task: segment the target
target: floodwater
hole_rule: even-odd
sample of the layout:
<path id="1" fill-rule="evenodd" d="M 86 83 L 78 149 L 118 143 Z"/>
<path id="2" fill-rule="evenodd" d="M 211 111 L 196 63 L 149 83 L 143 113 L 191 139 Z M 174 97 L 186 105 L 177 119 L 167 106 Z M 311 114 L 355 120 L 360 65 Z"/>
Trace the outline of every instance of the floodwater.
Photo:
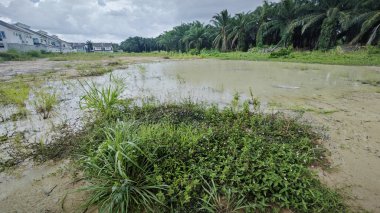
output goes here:
<path id="1" fill-rule="evenodd" d="M 232 101 L 234 94 L 238 93 L 243 100 L 250 97 L 250 91 L 261 101 L 263 110 L 267 112 L 280 110 L 286 112 L 301 111 L 305 112 L 304 119 L 313 124 L 316 129 L 324 129 L 325 139 L 324 143 L 330 152 L 332 165 L 331 172 L 319 172 L 321 179 L 332 187 L 343 190 L 352 206 L 359 206 L 375 212 L 380 212 L 380 151 L 380 88 L 361 82 L 380 81 L 380 67 L 328 65 L 270 62 L 234 61 L 212 60 L 186 60 L 184 61 L 170 61 L 133 65 L 124 70 L 116 70 L 109 75 L 80 79 L 80 81 L 91 81 L 100 86 L 105 86 L 111 83 L 114 79 L 125 84 L 125 91 L 123 97 L 139 99 L 152 99 L 160 101 L 178 101 L 190 98 L 195 101 L 225 105 Z M 80 96 L 83 95 L 83 89 L 77 78 L 66 81 L 48 82 L 44 87 L 56 90 L 60 98 L 60 103 L 55 110 L 52 118 L 44 120 L 33 110 L 33 105 L 27 102 L 27 108 L 31 113 L 26 120 L 0 122 L 0 135 L 11 136 L 18 132 L 24 132 L 24 143 L 34 143 L 43 140 L 46 144 L 60 125 L 71 126 L 78 130 L 82 125 L 80 121 L 83 113 L 79 107 Z M 0 147 L 0 162 L 12 157 L 6 154 L 10 146 L 4 142 Z M 12 110 L 4 108 L 2 117 L 7 118 Z M 0 182 L 0 188 L 5 187 L 5 182 Z"/>

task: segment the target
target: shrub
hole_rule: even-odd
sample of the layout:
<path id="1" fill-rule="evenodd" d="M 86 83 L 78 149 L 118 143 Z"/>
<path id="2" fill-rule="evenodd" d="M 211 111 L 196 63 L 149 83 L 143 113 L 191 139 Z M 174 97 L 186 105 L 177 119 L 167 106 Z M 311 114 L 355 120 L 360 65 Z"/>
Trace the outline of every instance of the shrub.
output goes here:
<path id="1" fill-rule="evenodd" d="M 216 106 L 207 108 L 201 105 L 186 103 L 178 105 L 163 105 L 145 104 L 122 109 L 115 123 L 108 123 L 110 129 L 120 129 L 110 135 L 109 131 L 96 133 L 88 143 L 99 144 L 99 148 L 89 152 L 88 157 L 96 159 L 91 161 L 94 165 L 83 164 L 86 171 L 85 177 L 100 192 L 90 198 L 90 204 L 100 206 L 117 206 L 118 212 L 126 212 L 135 207 L 140 212 L 151 211 L 139 202 L 132 207 L 129 202 L 116 191 L 113 195 L 112 184 L 117 184 L 114 189 L 118 190 L 130 175 L 122 176 L 130 168 L 141 164 L 133 162 L 149 162 L 149 166 L 144 167 L 144 186 L 166 186 L 165 188 L 150 187 L 151 198 L 148 204 L 163 203 L 154 209 L 159 212 L 187 212 L 227 210 L 231 212 L 246 208 L 253 212 L 258 211 L 262 212 L 275 209 L 289 209 L 299 212 L 344 212 L 345 208 L 339 195 L 321 184 L 314 173 L 309 170 L 310 165 L 324 164 L 324 151 L 316 142 L 318 136 L 312 132 L 310 126 L 302 124 L 281 114 L 265 114 L 249 112 L 250 104 L 245 102 L 242 109 L 237 106 L 220 109 Z M 119 125 L 125 121 L 128 125 Z M 141 200 L 140 194 L 135 200 Z M 108 122 L 103 118 L 102 123 Z M 115 140 L 111 138 L 124 138 Z M 114 200 L 119 200 L 117 205 Z M 109 184 L 105 186 L 99 183 Z M 115 143 L 110 141 L 120 141 Z"/>
<path id="2" fill-rule="evenodd" d="M 196 49 L 190 49 L 188 52 L 188 54 L 193 55 L 199 55 L 200 53 L 201 52 Z"/>

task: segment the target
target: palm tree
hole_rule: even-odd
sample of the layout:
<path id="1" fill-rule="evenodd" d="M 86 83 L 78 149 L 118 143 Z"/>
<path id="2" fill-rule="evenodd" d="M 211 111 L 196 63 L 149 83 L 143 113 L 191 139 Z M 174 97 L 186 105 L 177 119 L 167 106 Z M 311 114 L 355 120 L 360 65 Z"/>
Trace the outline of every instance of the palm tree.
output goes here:
<path id="1" fill-rule="evenodd" d="M 227 10 L 223 10 L 218 14 L 214 15 L 212 20 L 211 21 L 214 25 L 217 28 L 218 32 L 213 42 L 214 46 L 214 47 L 219 49 L 223 52 L 227 51 L 229 49 L 228 42 L 228 36 L 230 29 L 230 27 L 231 17 Z"/>
<path id="2" fill-rule="evenodd" d="M 367 0 L 360 5 L 367 10 L 365 12 L 361 14 L 355 19 L 354 18 L 354 23 L 357 22 L 361 22 L 361 28 L 359 34 L 351 41 L 351 45 L 357 43 L 364 37 L 369 33 L 370 33 L 368 36 L 367 45 L 371 45 L 376 38 L 377 35 L 380 30 L 380 1 L 376 0 Z"/>
<path id="3" fill-rule="evenodd" d="M 298 20 L 298 21 L 303 23 L 302 34 L 311 29 L 318 28 L 320 33 L 318 38 L 317 47 L 318 49 L 325 50 L 330 48 L 335 45 L 338 37 L 338 34 L 343 32 L 344 30 L 348 28 L 350 21 L 350 14 L 352 7 L 353 9 L 352 1 L 348 0 L 314 0 L 311 5 L 314 5 L 312 14 L 305 16 Z"/>
<path id="4" fill-rule="evenodd" d="M 231 48 L 234 48 L 236 44 L 236 49 L 241 50 L 241 51 L 246 49 L 246 40 L 247 34 L 250 28 L 251 21 L 250 19 L 251 17 L 249 13 L 247 14 L 243 13 L 239 13 L 238 15 L 237 13 L 233 20 L 233 26 L 229 35 L 229 39 L 231 40 Z"/>
<path id="5" fill-rule="evenodd" d="M 201 22 L 197 21 L 195 21 L 190 28 L 186 33 L 182 40 L 187 44 L 187 50 L 188 50 L 194 45 L 197 50 L 200 51 L 203 43 L 206 39 L 205 28 Z"/>
<path id="6" fill-rule="evenodd" d="M 264 37 L 270 33 L 271 32 L 267 31 L 267 25 L 266 23 L 272 19 L 270 17 L 272 16 L 275 3 L 268 3 L 268 1 L 264 1 L 264 4 L 256 9 L 254 13 L 256 17 L 256 22 L 252 24 L 256 24 L 257 28 L 256 39 L 256 46 L 261 47 L 263 44 L 264 46 Z"/>

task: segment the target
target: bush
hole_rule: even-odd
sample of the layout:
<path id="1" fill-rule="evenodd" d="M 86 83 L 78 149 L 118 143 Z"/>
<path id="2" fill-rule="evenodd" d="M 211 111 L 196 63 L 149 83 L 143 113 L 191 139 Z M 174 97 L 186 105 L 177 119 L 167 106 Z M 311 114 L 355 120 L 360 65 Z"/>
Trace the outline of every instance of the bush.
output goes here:
<path id="1" fill-rule="evenodd" d="M 252 107 L 247 101 L 242 108 L 230 107 L 219 110 L 216 106 L 207 108 L 203 106 L 190 103 L 175 105 L 161 105 L 147 104 L 124 108 L 114 123 L 101 120 L 109 126 L 103 131 L 99 131 L 89 140 L 90 144 L 100 144 L 97 148 L 87 154 L 86 160 L 82 164 L 85 170 L 85 177 L 96 191 L 91 196 L 88 204 L 102 207 L 114 207 L 113 212 L 148 212 L 153 204 L 157 212 L 187 212 L 212 211 L 221 209 L 238 212 L 244 209 L 253 212 L 261 212 L 277 209 L 289 209 L 299 212 L 344 212 L 345 208 L 339 195 L 321 184 L 314 173 L 309 170 L 310 165 L 324 164 L 324 150 L 316 143 L 318 136 L 312 132 L 310 126 L 304 125 L 281 114 L 269 114 L 253 113 L 248 109 Z M 147 189 L 142 193 L 136 194 L 133 203 L 129 200 L 134 190 Z"/>
<path id="2" fill-rule="evenodd" d="M 201 52 L 196 49 L 190 49 L 188 52 L 188 54 L 193 55 L 199 55 L 200 53 Z"/>
<path id="3" fill-rule="evenodd" d="M 371 55 L 380 54 L 380 46 L 377 47 L 373 46 L 368 46 L 367 49 L 369 55 Z"/>

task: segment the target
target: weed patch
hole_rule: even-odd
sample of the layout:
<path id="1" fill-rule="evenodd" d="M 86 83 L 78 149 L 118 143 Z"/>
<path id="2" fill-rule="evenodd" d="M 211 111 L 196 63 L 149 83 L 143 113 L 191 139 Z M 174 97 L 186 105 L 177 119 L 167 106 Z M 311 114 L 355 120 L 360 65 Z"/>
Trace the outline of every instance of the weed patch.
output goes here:
<path id="1" fill-rule="evenodd" d="M 6 105 L 11 104 L 13 104 L 21 107 L 25 106 L 25 102 L 29 96 L 30 88 L 29 84 L 19 79 L 15 79 L 17 80 L 6 82 L 1 82 L 0 87 L 0 104 Z"/>
<path id="2" fill-rule="evenodd" d="M 109 67 L 103 66 L 102 64 L 98 63 L 96 64 L 82 64 L 77 66 L 76 69 L 78 72 L 80 76 L 98 76 L 103 75 L 112 71 L 113 69 Z"/>
<path id="3" fill-rule="evenodd" d="M 88 206 L 94 205 L 99 206 L 101 211 L 127 212 L 132 211 L 149 211 L 153 204 L 158 212 L 195 212 L 202 211 L 213 212 L 225 209 L 230 212 L 251 211 L 264 212 L 277 209 L 289 209 L 299 212 L 319 212 L 346 211 L 339 194 L 321 184 L 314 173 L 308 169 L 312 165 L 325 164 L 324 150 L 317 142 L 318 137 L 310 127 L 282 114 L 264 114 L 250 111 L 250 105 L 247 101 L 242 108 L 235 106 L 227 107 L 221 110 L 217 106 L 206 107 L 202 105 L 189 103 L 160 105 L 146 103 L 141 106 L 135 105 L 112 109 L 119 111 L 116 118 L 107 113 L 102 118 L 102 128 L 97 130 L 87 141 L 87 152 L 82 160 L 86 180 L 90 182 Z M 129 199 L 134 193 L 134 201 Z"/>

